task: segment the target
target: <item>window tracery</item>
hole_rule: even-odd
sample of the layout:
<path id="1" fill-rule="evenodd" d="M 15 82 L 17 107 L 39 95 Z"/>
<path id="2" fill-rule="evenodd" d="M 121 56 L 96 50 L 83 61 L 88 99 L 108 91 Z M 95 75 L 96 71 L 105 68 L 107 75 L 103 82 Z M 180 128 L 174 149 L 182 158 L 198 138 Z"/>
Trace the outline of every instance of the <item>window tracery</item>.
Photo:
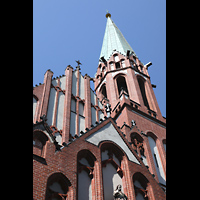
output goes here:
<path id="1" fill-rule="evenodd" d="M 54 173 L 48 178 L 47 182 L 46 195 L 45 200 L 66 200 L 68 195 L 69 188 L 71 185 L 70 181 L 61 173 Z"/>
<path id="2" fill-rule="evenodd" d="M 134 189 L 135 191 L 136 200 L 148 200 L 150 195 L 149 194 L 148 187 L 149 189 L 149 182 L 145 176 L 139 172 L 136 172 L 133 176 Z"/>

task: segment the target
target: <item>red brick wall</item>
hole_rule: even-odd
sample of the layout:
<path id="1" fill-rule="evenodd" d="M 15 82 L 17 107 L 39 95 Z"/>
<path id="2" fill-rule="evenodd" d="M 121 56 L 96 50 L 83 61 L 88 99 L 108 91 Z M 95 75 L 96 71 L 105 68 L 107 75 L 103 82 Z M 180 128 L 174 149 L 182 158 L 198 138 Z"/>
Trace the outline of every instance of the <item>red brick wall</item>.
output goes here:
<path id="1" fill-rule="evenodd" d="M 94 155 L 96 159 L 95 166 L 95 171 L 93 180 L 95 181 L 95 186 L 94 199 L 103 199 L 103 193 L 101 161 L 101 152 L 100 148 L 96 146 L 85 141 L 85 138 L 91 134 L 96 131 L 110 121 L 110 119 L 103 122 L 98 126 L 94 128 L 89 132 L 77 139 L 73 142 L 67 147 L 63 148 L 61 152 L 55 153 L 55 145 L 48 141 L 44 149 L 44 157 L 47 164 L 43 164 L 33 159 L 33 198 L 39 200 L 45 199 L 46 186 L 48 177 L 52 174 L 57 172 L 61 172 L 68 178 L 71 183 L 70 191 L 68 192 L 71 196 L 67 199 L 77 199 L 77 153 L 83 149 L 87 149 Z M 134 191 L 132 180 L 133 175 L 137 172 L 141 172 L 148 180 L 152 188 L 155 199 L 165 199 L 165 194 L 162 190 L 158 184 L 141 161 L 140 160 L 141 166 L 128 160 L 128 158 L 126 157 L 123 169 L 127 171 L 123 173 L 126 175 L 126 187 Z M 129 199 L 134 199 L 134 192 L 128 192 Z M 113 124 L 115 127 L 117 125 Z M 133 154 L 136 155 L 136 153 Z"/>
<path id="2" fill-rule="evenodd" d="M 103 186 L 101 160 L 101 149 L 98 147 L 85 141 L 84 139 L 96 131 L 107 123 L 106 121 L 112 121 L 113 125 L 118 129 L 117 126 L 124 128 L 120 129 L 126 134 L 126 138 L 124 140 L 135 156 L 138 157 L 136 153 L 128 142 L 132 142 L 130 136 L 132 132 L 136 132 L 143 138 L 143 142 L 145 153 L 149 168 L 149 170 L 144 165 L 142 161 L 138 158 L 141 165 L 132 162 L 125 156 L 122 163 L 122 167 L 124 171 L 123 184 L 124 190 L 129 199 L 135 199 L 135 195 L 133 181 L 133 176 L 136 172 L 140 172 L 146 177 L 149 182 L 148 189 L 149 193 L 148 194 L 151 200 L 165 200 L 165 194 L 159 185 L 155 167 L 148 140 L 148 134 L 154 134 L 156 137 L 156 144 L 160 155 L 163 168 L 166 174 L 166 154 L 163 146 L 163 142 L 166 138 L 165 120 L 162 118 L 147 72 L 146 73 L 149 96 L 151 103 L 151 107 L 155 108 L 157 114 L 156 119 L 149 116 L 147 108 L 144 106 L 136 76 L 134 71 L 129 64 L 129 60 L 121 55 L 118 57 L 125 59 L 127 74 L 122 75 L 126 78 L 127 85 L 129 92 L 129 98 L 125 98 L 123 94 L 123 99 L 119 99 L 116 81 L 112 73 L 107 73 L 107 75 L 102 77 L 102 82 L 106 77 L 106 83 L 107 95 L 113 111 L 111 115 L 118 125 L 116 125 L 110 118 L 70 144 L 61 151 L 55 153 L 55 145 L 49 141 L 47 142 L 42 151 L 42 158 L 39 157 L 40 153 L 38 149 L 34 146 L 33 153 L 39 156 L 33 160 L 33 198 L 39 200 L 45 199 L 46 187 L 48 177 L 54 173 L 60 172 L 67 177 L 71 184 L 69 190 L 67 199 L 76 200 L 77 198 L 77 156 L 78 152 L 84 149 L 88 150 L 96 157 L 93 181 L 95 182 L 92 193 L 94 200 L 103 200 Z M 41 85 L 33 89 L 33 94 L 38 98 L 38 107 L 35 119 L 35 121 L 40 121 L 40 116 L 47 113 L 49 97 L 53 73 L 49 69 L 45 74 L 44 83 Z M 62 141 L 68 143 L 69 139 L 70 121 L 71 94 L 72 86 L 72 76 L 73 68 L 69 65 L 65 71 L 66 80 L 65 101 L 63 120 Z M 86 75 L 84 76 L 85 96 L 84 102 L 85 104 L 85 127 L 90 128 L 92 119 L 91 116 L 90 77 Z M 100 87 L 99 80 L 95 79 L 95 88 Z M 131 120 L 136 121 L 136 126 L 131 129 Z M 97 90 L 97 96 L 101 101 L 102 96 Z M 136 110 L 134 101 L 139 104 Z M 101 73 L 99 67 L 96 74 Z M 108 65 L 106 71 L 110 70 Z M 109 61 L 113 60 L 112 55 Z M 119 130 L 118 130 L 122 137 L 124 137 Z M 114 72 L 118 72 L 117 68 Z M 123 126 L 125 121 L 126 126 Z M 143 131 L 144 135 L 140 133 Z M 154 174 L 155 178 L 151 175 Z"/>

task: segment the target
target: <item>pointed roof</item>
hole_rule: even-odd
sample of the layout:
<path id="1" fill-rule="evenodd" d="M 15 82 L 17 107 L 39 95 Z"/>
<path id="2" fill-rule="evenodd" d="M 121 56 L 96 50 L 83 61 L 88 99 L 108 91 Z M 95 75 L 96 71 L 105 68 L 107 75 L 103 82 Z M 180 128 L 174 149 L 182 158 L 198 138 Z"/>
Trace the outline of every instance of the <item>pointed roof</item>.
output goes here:
<path id="1" fill-rule="evenodd" d="M 111 19 L 111 14 L 109 13 L 106 14 L 107 22 L 104 37 L 101 51 L 100 55 L 100 59 L 103 55 L 105 59 L 107 61 L 114 51 L 115 50 L 119 52 L 124 55 L 126 55 L 127 50 L 130 50 L 130 53 L 134 52 L 132 53 L 135 55 L 136 55 L 132 48 L 131 47 L 126 40 L 121 32 L 115 24 Z"/>

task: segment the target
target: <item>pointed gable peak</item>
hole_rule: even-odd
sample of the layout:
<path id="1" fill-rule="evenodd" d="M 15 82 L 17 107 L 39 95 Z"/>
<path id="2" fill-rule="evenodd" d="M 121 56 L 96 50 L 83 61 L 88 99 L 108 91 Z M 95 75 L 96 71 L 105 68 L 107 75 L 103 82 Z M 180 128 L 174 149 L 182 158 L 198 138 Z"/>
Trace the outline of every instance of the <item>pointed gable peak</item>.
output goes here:
<path id="1" fill-rule="evenodd" d="M 131 47 L 126 40 L 121 32 L 112 20 L 111 18 L 111 14 L 109 13 L 106 14 L 107 22 L 104 37 L 101 51 L 100 56 L 100 58 L 103 57 L 106 59 L 104 60 L 108 60 L 115 50 L 125 56 L 128 49 L 129 51 L 135 55 L 136 55 L 132 48 Z"/>
<path id="2" fill-rule="evenodd" d="M 122 133 L 121 134 L 118 132 L 121 132 L 114 124 L 113 120 L 110 118 L 108 118 L 104 124 L 104 126 L 100 128 L 96 131 L 91 134 L 87 137 L 86 136 L 85 141 L 95 145 L 95 146 L 99 146 L 100 144 L 101 143 L 105 141 L 110 141 L 119 146 L 126 154 L 129 160 L 138 164 L 139 165 L 141 165 L 141 163 L 139 160 L 138 156 L 129 149 L 132 149 L 128 146 L 128 142 L 123 136 L 122 138 Z"/>

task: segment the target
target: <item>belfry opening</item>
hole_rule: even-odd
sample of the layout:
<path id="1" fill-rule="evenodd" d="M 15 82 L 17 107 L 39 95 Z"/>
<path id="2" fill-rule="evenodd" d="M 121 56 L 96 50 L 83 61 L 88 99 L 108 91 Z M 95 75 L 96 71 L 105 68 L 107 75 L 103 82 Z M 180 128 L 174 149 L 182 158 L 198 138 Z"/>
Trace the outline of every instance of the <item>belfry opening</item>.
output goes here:
<path id="1" fill-rule="evenodd" d="M 117 85 L 119 96 L 123 90 L 124 91 L 128 94 L 129 94 L 128 91 L 125 77 L 121 76 L 120 76 L 116 79 L 117 83 Z"/>

